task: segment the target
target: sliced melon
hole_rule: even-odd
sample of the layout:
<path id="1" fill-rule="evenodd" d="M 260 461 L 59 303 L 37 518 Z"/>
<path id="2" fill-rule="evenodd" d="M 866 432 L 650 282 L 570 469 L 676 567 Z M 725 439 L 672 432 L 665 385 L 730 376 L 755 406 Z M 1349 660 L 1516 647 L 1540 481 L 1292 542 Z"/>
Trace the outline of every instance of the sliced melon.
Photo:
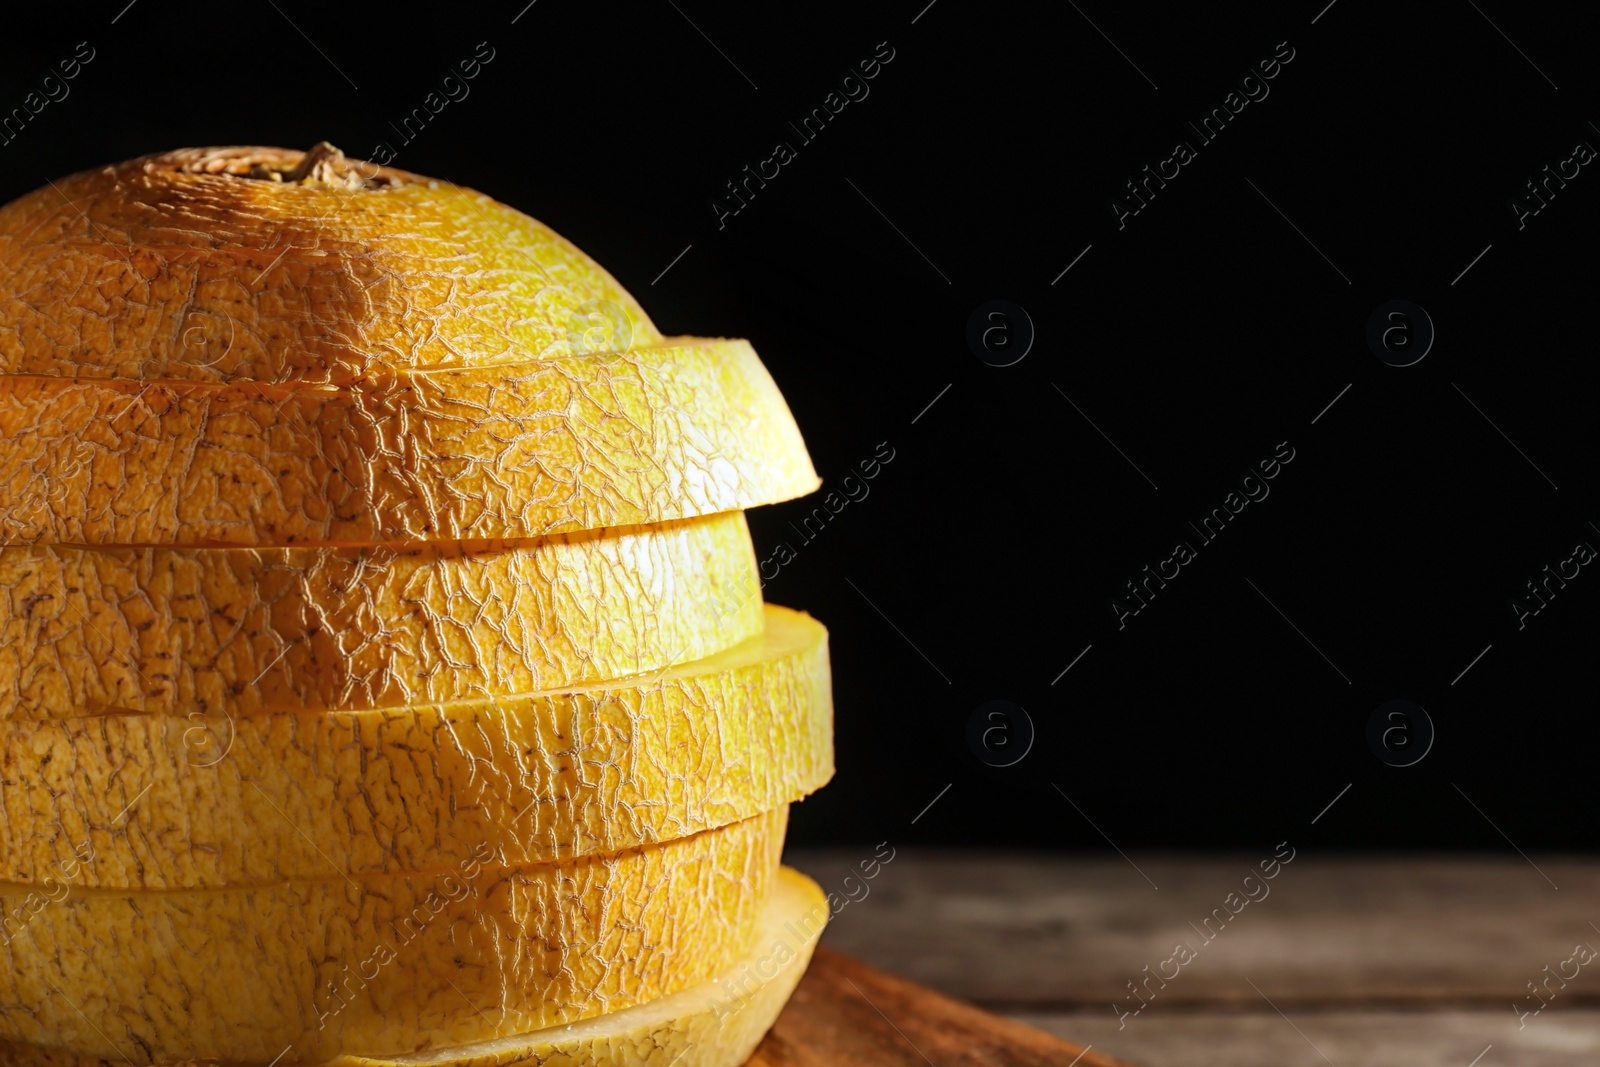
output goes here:
<path id="1" fill-rule="evenodd" d="M 832 710 L 826 630 L 809 616 L 767 605 L 765 633 L 719 655 L 654 674 L 568 692 L 350 714 L 294 713 L 219 719 L 117 715 L 72 720 L 0 722 L 0 879 L 42 884 L 90 851 L 95 859 L 73 874 L 77 885 L 157 889 L 218 886 L 325 877 L 333 868 L 360 877 L 413 870 L 452 869 L 485 842 L 508 865 L 563 860 L 699 833 L 802 798 L 833 776 Z"/>
<path id="2" fill-rule="evenodd" d="M 596 262 L 545 225 L 480 193 L 409 172 L 336 158 L 291 181 L 304 153 L 281 148 L 243 147 L 188 149 L 135 159 L 62 178 L 0 209 L 0 373 L 189 380 L 344 381 L 372 372 L 564 358 L 581 351 L 657 344 L 661 336 L 637 302 Z"/>
<path id="3" fill-rule="evenodd" d="M 734 1067 L 745 1062 L 780 1013 L 806 969 L 831 909 L 815 882 L 790 868 L 781 868 L 775 888 L 762 907 L 752 950 L 715 978 L 655 1000 L 574 1023 L 478 1043 L 389 1056 L 342 1055 L 322 1067 Z M 80 1055 L 55 1048 L 0 1043 L 0 1067 L 119 1067 L 125 1060 Z M 165 1065 L 194 1064 L 193 1059 L 166 1060 Z M 286 1055 L 280 1063 L 307 1063 Z M 247 1067 L 242 1064 L 218 1064 L 222 1067 Z M 262 1060 L 247 1066 L 266 1067 Z"/>
<path id="4" fill-rule="evenodd" d="M 804 495 L 820 484 L 783 397 L 747 341 L 691 339 L 691 343 L 501 367 L 371 375 L 338 388 L 0 376 L 0 541 L 108 545 L 270 545 L 535 538 L 562 532 L 649 523 L 748 508 Z"/>
<path id="5" fill-rule="evenodd" d="M 239 549 L 0 547 L 0 718 L 73 718 L 122 711 L 221 716 L 279 710 L 351 710 L 489 697 L 582 685 L 710 656 L 760 632 L 762 621 L 757 566 L 743 514 L 732 512 L 691 520 L 510 543 Z"/>
<path id="6" fill-rule="evenodd" d="M 489 1040 L 579 1021 L 668 995 L 720 975 L 751 950 L 757 915 L 778 871 L 787 809 L 780 808 L 746 821 L 672 842 L 558 864 L 497 868 L 490 847 L 461 867 L 432 873 L 354 879 L 331 870 L 328 880 L 226 890 L 153 892 L 83 889 L 64 879 L 57 890 L 0 884 L 0 913 L 15 917 L 0 953 L 0 1041 L 49 1046 L 91 1056 L 270 1062 L 291 1044 L 302 1063 L 368 1050 L 411 1051 Z M 32 908 L 27 893 L 57 896 Z"/>
<path id="7" fill-rule="evenodd" d="M 343 1056 L 328 1067 L 665 1067 L 735 1067 L 745 1062 L 781 1012 L 806 968 L 831 910 L 818 884 L 791 868 L 781 868 L 777 886 L 763 908 L 753 951 L 717 978 L 658 1000 L 575 1024 L 464 1047 L 389 1057 Z"/>

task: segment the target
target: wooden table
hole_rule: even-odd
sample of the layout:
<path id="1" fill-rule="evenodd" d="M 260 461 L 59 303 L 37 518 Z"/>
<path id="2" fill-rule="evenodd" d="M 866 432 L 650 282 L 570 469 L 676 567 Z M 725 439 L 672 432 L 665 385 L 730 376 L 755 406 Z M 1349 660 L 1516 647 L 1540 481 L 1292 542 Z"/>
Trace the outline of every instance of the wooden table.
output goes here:
<path id="1" fill-rule="evenodd" d="M 1097 1052 L 1063 1041 L 1037 1028 L 959 1002 L 820 945 L 798 988 L 746 1067 L 913 1067 L 931 1064 L 940 1067 L 1129 1067 Z"/>
<path id="2" fill-rule="evenodd" d="M 1137 1067 L 1347 1067 L 1591 1067 L 1600 1063 L 1600 959 L 1578 964 L 1573 950 L 1580 942 L 1600 951 L 1600 861 L 1570 857 L 1401 859 L 1298 857 L 1269 884 L 1267 896 L 1211 923 L 1213 940 L 1205 943 L 1195 929 L 1234 892 L 1259 858 L 1138 858 L 1144 876 L 1120 859 L 902 850 L 833 921 L 823 945 Z M 867 851 L 792 851 L 786 860 L 836 892 Z M 1135 999 L 1127 983 L 1146 980 L 1146 965 L 1172 980 L 1139 985 L 1148 1003 Z M 1167 963 L 1178 940 L 1189 943 L 1195 956 L 1185 964 Z M 946 1063 L 932 1052 L 914 1062 Z M 1538 982 L 1546 1007 L 1529 992 Z"/>

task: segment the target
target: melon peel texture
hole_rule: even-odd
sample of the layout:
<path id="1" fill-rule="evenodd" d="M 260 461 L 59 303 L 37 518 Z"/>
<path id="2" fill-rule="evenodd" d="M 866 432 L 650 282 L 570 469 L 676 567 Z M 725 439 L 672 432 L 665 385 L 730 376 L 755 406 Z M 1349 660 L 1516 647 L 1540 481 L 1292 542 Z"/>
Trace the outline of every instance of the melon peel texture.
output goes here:
<path id="1" fill-rule="evenodd" d="M 396 1056 L 343 1054 L 319 1067 L 666 1067 L 733 1067 L 745 1063 L 788 1000 L 810 960 L 829 911 L 825 895 L 813 881 L 788 868 L 781 869 L 777 885 L 760 912 L 753 949 L 717 977 L 659 999 L 571 1024 L 479 1043 Z M 85 1056 L 54 1049 L 0 1043 L 0 1067 L 120 1067 L 122 1059 Z M 266 1067 L 264 1060 L 251 1063 L 217 1063 L 215 1067 Z M 165 1060 L 162 1067 L 190 1067 L 194 1060 Z"/>
<path id="2" fill-rule="evenodd" d="M 174 889 L 326 878 L 333 869 L 358 877 L 455 868 L 484 845 L 509 866 L 555 861 L 685 837 L 799 800 L 827 782 L 833 773 L 832 710 L 826 630 L 809 616 L 768 605 L 764 632 L 721 654 L 651 674 L 572 691 L 358 713 L 279 713 L 218 721 L 132 714 L 45 721 L 0 721 L 0 812 L 27 812 L 29 817 L 0 820 L 0 880 L 45 885 L 47 878 L 81 887 Z"/>
<path id="3" fill-rule="evenodd" d="M 0 304 L 0 374 L 164 380 L 341 383 L 372 373 L 546 361 L 600 348 L 652 347 L 662 338 L 641 307 L 599 264 L 545 225 L 482 194 L 410 172 L 339 158 L 295 179 L 303 153 L 277 147 L 187 148 L 81 172 L 0 207 L 0 276 L 8 279 Z"/>
<path id="4" fill-rule="evenodd" d="M 0 538 L 9 543 L 267 545 L 532 538 L 563 532 L 656 522 L 774 503 L 814 491 L 820 483 L 783 397 L 748 342 L 729 339 L 579 356 L 537 363 L 410 374 L 381 373 L 335 387 L 0 376 Z"/>
<path id="5" fill-rule="evenodd" d="M 744 515 L 737 512 L 667 523 L 500 544 L 419 543 L 390 546 L 223 549 L 0 547 L 0 718 L 75 718 L 117 712 L 218 716 L 285 710 L 352 710 L 493 697 L 574 686 L 644 672 L 715 654 L 762 631 L 760 583 Z"/>
<path id="6" fill-rule="evenodd" d="M 435 873 L 288 883 L 252 888 L 163 892 L 73 889 L 10 932 L 0 973 L 0 1004 L 30 1006 L 0 1013 L 0 1040 L 55 1047 L 111 1060 L 139 1052 L 147 1061 L 185 1057 L 267 1063 L 292 1044 L 304 1063 L 356 1052 L 407 1052 L 497 1038 L 581 1020 L 665 996 L 718 975 L 751 949 L 756 918 L 778 872 L 787 808 L 779 808 L 756 818 L 679 840 L 562 863 L 497 869 L 490 858 Z M 10 915 L 19 907 L 20 887 L 0 884 L 0 906 Z"/>
<path id="7" fill-rule="evenodd" d="M 779 867 L 789 809 L 834 773 L 827 631 L 807 615 L 767 605 L 743 510 L 808 494 L 821 485 L 788 405 L 748 341 L 663 335 L 631 296 L 593 260 L 541 223 L 469 189 L 356 160 L 323 143 L 307 153 L 256 147 L 186 149 L 85 171 L 0 208 L 0 1067 L 733 1067 L 747 1058 L 798 982 L 829 911 L 816 885 Z"/>

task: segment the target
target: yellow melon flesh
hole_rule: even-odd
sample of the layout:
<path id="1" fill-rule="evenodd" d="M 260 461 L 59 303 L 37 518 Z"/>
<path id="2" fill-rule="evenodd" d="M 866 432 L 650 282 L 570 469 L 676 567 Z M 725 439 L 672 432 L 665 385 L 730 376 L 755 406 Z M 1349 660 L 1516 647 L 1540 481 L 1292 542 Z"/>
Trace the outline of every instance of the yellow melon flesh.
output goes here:
<path id="1" fill-rule="evenodd" d="M 775 888 L 762 907 L 752 950 L 715 978 L 652 1001 L 575 1023 L 473 1044 L 399 1056 L 343 1055 L 322 1067 L 669 1067 L 734 1067 L 745 1062 L 780 1013 L 806 969 L 830 910 L 824 895 L 814 882 L 790 868 L 781 868 Z M 113 1067 L 126 1061 L 79 1055 L 51 1048 L 0 1043 L 0 1067 Z M 243 1064 L 222 1064 L 217 1067 L 247 1067 Z M 266 1067 L 260 1060 L 248 1067 Z"/>
<path id="2" fill-rule="evenodd" d="M 0 539 L 10 543 L 268 545 L 534 538 L 554 533 L 641 524 L 747 508 L 808 494 L 820 484 L 781 393 L 746 341 L 690 341 L 683 344 L 510 366 L 405 374 L 373 374 L 339 388 L 0 376 Z"/>
<path id="3" fill-rule="evenodd" d="M 557 689 L 633 674 L 715 654 L 761 631 L 760 582 L 744 516 L 735 512 L 645 527 L 633 527 L 524 542 L 270 549 L 94 549 L 54 546 L 0 548 L 0 718 L 74 718 L 117 711 L 213 716 L 281 710 L 368 709 Z"/>
<path id="4" fill-rule="evenodd" d="M 406 871 L 451 869 L 486 842 L 507 865 L 546 862 L 677 838 L 754 816 L 819 789 L 833 774 L 832 712 L 826 630 L 809 616 L 768 605 L 765 632 L 719 655 L 654 674 L 567 692 L 349 714 L 293 713 L 218 719 L 126 715 L 0 724 L 0 880 L 42 883 L 91 850 L 95 861 L 74 872 L 74 885 L 155 889 L 205 887 L 324 877 L 334 868 L 360 877 Z"/>
<path id="5" fill-rule="evenodd" d="M 484 195 L 406 171 L 350 162 L 339 177 L 371 181 L 278 181 L 247 178 L 253 167 L 287 172 L 301 161 L 301 152 L 262 146 L 179 150 L 64 177 L 0 210 L 0 373 L 189 380 L 344 381 L 372 372 L 565 358 L 579 351 L 657 344 L 661 337 L 634 299 L 600 265 L 541 223 Z"/>
<path id="6" fill-rule="evenodd" d="M 269 1062 L 292 1043 L 303 1063 L 355 1052 L 407 1052 L 503 1037 L 599 1015 L 665 996 L 720 974 L 751 949 L 756 916 L 777 875 L 787 809 L 781 808 L 746 821 L 672 842 L 558 864 L 497 869 L 490 863 L 434 873 L 350 879 L 330 870 L 329 880 L 226 890 L 147 892 L 81 889 L 61 881 L 60 900 L 29 910 L 25 894 L 47 888 L 0 885 L 0 909 L 28 917 L 8 930 L 0 976 L 0 1004 L 23 1009 L 0 1012 L 0 1040 L 49 1046 L 99 1057 L 195 1058 Z"/>

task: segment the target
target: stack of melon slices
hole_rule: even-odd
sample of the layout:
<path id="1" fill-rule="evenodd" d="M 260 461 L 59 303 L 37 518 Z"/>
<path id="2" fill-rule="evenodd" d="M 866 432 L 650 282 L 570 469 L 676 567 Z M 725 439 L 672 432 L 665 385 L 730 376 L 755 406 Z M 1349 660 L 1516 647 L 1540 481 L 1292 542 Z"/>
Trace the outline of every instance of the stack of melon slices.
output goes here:
<path id="1" fill-rule="evenodd" d="M 634 300 L 595 263 L 543 225 L 475 192 L 319 151 L 235 148 L 179 151 L 73 176 L 0 209 L 0 898 L 0 1065 L 178 1064 L 725 1065 L 745 1059 L 798 982 L 827 911 L 816 885 L 779 865 L 788 806 L 828 781 L 833 769 L 827 632 L 809 616 L 764 604 L 743 509 L 808 493 L 819 484 L 787 406 L 747 342 L 662 337 Z"/>

